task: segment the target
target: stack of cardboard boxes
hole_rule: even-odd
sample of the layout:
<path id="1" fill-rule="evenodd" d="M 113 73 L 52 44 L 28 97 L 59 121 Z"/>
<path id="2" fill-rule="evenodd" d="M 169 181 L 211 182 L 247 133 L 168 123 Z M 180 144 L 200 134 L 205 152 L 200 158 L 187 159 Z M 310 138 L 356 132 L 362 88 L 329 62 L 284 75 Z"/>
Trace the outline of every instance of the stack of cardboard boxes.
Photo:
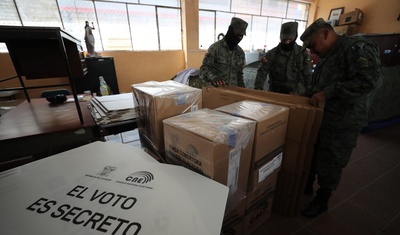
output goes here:
<path id="1" fill-rule="evenodd" d="M 160 158 L 167 163 L 181 165 L 230 187 L 223 223 L 223 233 L 228 234 L 233 231 L 237 234 L 249 234 L 255 230 L 269 218 L 272 209 L 281 214 L 291 216 L 297 212 L 310 165 L 313 149 L 322 116 L 322 110 L 310 106 L 308 98 L 227 86 L 223 88 L 204 87 L 199 95 L 197 90 L 182 84 L 178 85 L 180 93 L 173 87 L 168 96 L 160 86 L 175 86 L 174 82 L 169 81 L 160 83 L 154 82 L 133 85 L 132 87 L 141 115 L 139 125 L 139 133 L 146 137 L 150 145 L 148 150 L 152 156 Z M 176 96 L 183 95 L 188 102 L 178 102 Z M 177 103 L 185 103 L 184 107 L 180 107 Z"/>
<path id="2" fill-rule="evenodd" d="M 249 174 L 248 179 L 247 192 L 243 202 L 238 204 L 238 207 L 225 213 L 223 231 L 232 230 L 242 231 L 242 234 L 249 234 L 254 231 L 270 217 L 278 173 L 281 168 L 283 147 L 285 142 L 288 116 L 290 110 L 286 107 L 263 102 L 244 100 L 217 108 L 215 110 L 235 116 L 244 118 L 256 121 L 256 128 L 254 134 L 254 141 Z M 242 220 L 237 218 L 243 218 Z"/>
<path id="3" fill-rule="evenodd" d="M 203 87 L 203 107 L 213 109 L 236 102 L 246 100 L 250 100 L 279 105 L 289 108 L 289 114 L 285 142 L 283 149 L 282 165 L 278 176 L 274 198 L 273 209 L 278 213 L 287 216 L 292 216 L 299 212 L 301 195 L 303 195 L 313 153 L 314 145 L 316 141 L 319 128 L 322 119 L 323 109 L 313 107 L 309 103 L 309 99 L 305 97 L 254 90 L 243 88 L 226 86 L 225 88 Z"/>
<path id="4" fill-rule="evenodd" d="M 334 27 L 335 32 L 341 35 L 345 34 L 346 35 L 350 35 L 357 34 L 359 29 L 359 25 L 361 25 L 364 17 L 363 13 L 359 8 L 355 10 L 341 15 L 339 19 L 338 26 Z"/>

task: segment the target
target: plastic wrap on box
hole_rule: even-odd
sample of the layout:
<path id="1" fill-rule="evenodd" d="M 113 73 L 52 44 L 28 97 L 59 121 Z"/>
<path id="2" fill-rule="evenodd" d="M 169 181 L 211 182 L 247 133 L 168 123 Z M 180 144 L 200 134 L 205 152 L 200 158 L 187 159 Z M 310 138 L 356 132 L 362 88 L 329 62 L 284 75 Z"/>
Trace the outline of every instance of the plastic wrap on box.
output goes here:
<path id="1" fill-rule="evenodd" d="M 138 128 L 142 130 L 142 132 L 150 141 L 154 149 L 160 152 L 164 151 L 163 128 L 162 121 L 166 118 L 197 110 L 202 108 L 202 92 L 200 89 L 194 88 L 171 80 L 162 82 L 150 81 L 132 85 L 135 105 L 139 108 Z"/>

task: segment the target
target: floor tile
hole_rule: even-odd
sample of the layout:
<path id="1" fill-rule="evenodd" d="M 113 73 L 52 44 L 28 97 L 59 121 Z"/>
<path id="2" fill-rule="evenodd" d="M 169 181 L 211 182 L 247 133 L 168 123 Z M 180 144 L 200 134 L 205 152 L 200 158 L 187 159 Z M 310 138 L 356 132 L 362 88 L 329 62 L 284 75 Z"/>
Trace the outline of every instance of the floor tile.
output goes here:
<path id="1" fill-rule="evenodd" d="M 329 213 L 334 216 L 339 220 L 346 224 L 347 226 L 351 227 L 353 231 L 360 235 L 373 234 L 377 233 L 379 230 L 385 223 L 381 221 L 377 216 L 371 215 L 368 211 L 363 208 L 361 208 L 348 201 L 346 201 L 337 207 L 332 209 Z"/>
<path id="2" fill-rule="evenodd" d="M 290 234 L 301 228 L 302 224 L 294 217 L 287 217 L 273 213 L 272 212 L 270 219 L 263 224 L 262 226 L 263 230 L 267 232 L 268 235 L 281 235 Z"/>
<path id="3" fill-rule="evenodd" d="M 388 201 L 383 198 L 383 197 L 365 190 L 362 190 L 348 200 L 358 207 L 365 209 L 364 210 L 367 212 L 372 215 L 373 215 L 381 220 L 385 223 L 386 221 L 390 221 L 391 219 L 395 217 L 399 210 L 395 207 Z"/>
<path id="4" fill-rule="evenodd" d="M 359 186 L 363 187 L 370 183 L 380 176 L 385 172 L 391 169 L 397 163 L 389 157 L 378 155 L 374 153 L 371 153 L 355 161 L 350 163 L 347 167 L 345 167 L 343 171 L 342 178 L 345 178 L 351 182 Z"/>
<path id="5" fill-rule="evenodd" d="M 400 211 L 399 214 L 383 228 L 381 229 L 380 230 L 376 235 L 396 235 L 400 234 Z"/>
<path id="6" fill-rule="evenodd" d="M 400 166 L 398 163 L 398 165 L 378 179 L 366 187 L 365 186 L 365 190 L 366 190 L 380 196 L 394 207 L 400 211 Z"/>
<path id="7" fill-rule="evenodd" d="M 308 229 L 312 231 L 314 234 L 323 235 L 339 235 L 343 234 L 348 235 L 356 235 L 361 234 L 353 230 L 353 228 L 334 216 L 329 213 L 325 213 L 325 214 L 321 216 L 315 221 L 308 226 Z"/>

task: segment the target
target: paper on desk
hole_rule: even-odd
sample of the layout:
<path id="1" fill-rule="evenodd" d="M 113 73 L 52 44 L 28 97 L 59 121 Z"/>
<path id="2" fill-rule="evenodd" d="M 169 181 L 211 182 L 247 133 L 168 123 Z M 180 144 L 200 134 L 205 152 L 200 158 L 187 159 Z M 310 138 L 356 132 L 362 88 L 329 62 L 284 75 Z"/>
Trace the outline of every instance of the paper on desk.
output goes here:
<path id="1" fill-rule="evenodd" d="M 147 153 L 128 148 L 124 149 L 110 145 L 104 146 L 105 142 L 96 142 L 91 144 L 47 158 L 28 168 L 20 174 L 8 176 L 6 181 L 2 180 L 0 188 L 0 225 L 3 234 L 117 234 L 173 235 L 188 234 L 193 235 L 220 234 L 221 227 L 228 191 L 227 187 L 181 167 L 151 162 L 136 156 Z"/>
<path id="2" fill-rule="evenodd" d="M 98 103 L 104 107 L 107 112 L 117 110 L 132 109 L 134 108 L 133 95 L 132 93 L 125 93 L 121 94 L 105 96 L 97 96 L 93 98 L 98 101 Z"/>

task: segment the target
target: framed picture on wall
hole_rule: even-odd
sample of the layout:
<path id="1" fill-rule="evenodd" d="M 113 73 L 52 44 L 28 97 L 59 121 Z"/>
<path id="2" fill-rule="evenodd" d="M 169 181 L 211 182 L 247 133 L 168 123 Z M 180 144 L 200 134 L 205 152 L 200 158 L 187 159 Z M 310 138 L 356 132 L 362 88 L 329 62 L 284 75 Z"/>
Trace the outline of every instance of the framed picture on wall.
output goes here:
<path id="1" fill-rule="evenodd" d="M 344 7 L 339 8 L 331 9 L 329 16 L 328 21 L 332 21 L 334 20 L 339 21 L 340 14 L 341 15 L 344 11 Z"/>

